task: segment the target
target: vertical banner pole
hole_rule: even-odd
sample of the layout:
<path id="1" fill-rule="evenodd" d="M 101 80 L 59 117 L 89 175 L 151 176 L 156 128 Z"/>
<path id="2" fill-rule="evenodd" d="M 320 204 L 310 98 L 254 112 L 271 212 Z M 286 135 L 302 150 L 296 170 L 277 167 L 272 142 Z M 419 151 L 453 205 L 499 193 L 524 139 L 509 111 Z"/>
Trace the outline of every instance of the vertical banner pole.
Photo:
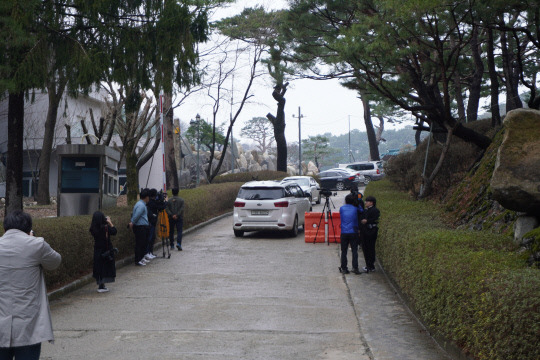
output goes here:
<path id="1" fill-rule="evenodd" d="M 165 147 L 164 124 L 164 108 L 163 110 L 164 94 L 162 89 L 159 96 L 160 102 L 160 120 L 161 142 L 162 164 L 162 178 L 163 186 L 162 188 L 165 193 L 167 191 L 166 184 L 166 177 L 165 154 Z"/>

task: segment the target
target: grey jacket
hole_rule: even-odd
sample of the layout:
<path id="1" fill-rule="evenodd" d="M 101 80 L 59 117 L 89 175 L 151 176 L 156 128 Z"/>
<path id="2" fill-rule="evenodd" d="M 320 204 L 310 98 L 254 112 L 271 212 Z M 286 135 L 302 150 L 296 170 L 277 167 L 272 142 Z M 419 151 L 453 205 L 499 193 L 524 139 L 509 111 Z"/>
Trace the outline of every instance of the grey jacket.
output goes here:
<path id="1" fill-rule="evenodd" d="M 19 230 L 10 229 L 0 239 L 0 347 L 15 347 L 35 344 L 54 340 L 50 313 L 44 277 L 42 269 L 53 270 L 61 264 L 61 255 L 54 251 L 43 238 L 31 236 Z"/>
<path id="2" fill-rule="evenodd" d="M 178 215 L 178 218 L 183 218 L 184 216 L 184 200 L 181 198 L 177 196 L 173 196 L 172 198 L 168 200 L 166 210 L 167 214 L 171 217 L 174 215 Z"/>

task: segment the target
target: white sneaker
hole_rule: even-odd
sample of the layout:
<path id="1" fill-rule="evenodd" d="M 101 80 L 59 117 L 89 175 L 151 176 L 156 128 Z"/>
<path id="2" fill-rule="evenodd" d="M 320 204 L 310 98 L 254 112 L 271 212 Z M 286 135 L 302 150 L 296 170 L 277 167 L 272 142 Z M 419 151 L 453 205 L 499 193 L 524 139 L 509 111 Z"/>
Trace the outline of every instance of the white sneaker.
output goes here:
<path id="1" fill-rule="evenodd" d="M 144 257 L 144 259 L 147 261 L 151 261 L 149 260 L 153 259 L 150 254 L 146 254 Z"/>
<path id="2" fill-rule="evenodd" d="M 142 266 L 146 266 L 147 263 L 143 260 L 145 259 L 143 259 L 137 263 L 137 265 Z"/>
<path id="3" fill-rule="evenodd" d="M 109 289 L 105 287 L 101 288 L 98 288 L 97 292 L 100 293 L 104 293 L 109 291 Z"/>
<path id="4" fill-rule="evenodd" d="M 152 259 L 157 258 L 155 257 L 158 257 L 153 254 L 151 253 L 146 254 Z"/>

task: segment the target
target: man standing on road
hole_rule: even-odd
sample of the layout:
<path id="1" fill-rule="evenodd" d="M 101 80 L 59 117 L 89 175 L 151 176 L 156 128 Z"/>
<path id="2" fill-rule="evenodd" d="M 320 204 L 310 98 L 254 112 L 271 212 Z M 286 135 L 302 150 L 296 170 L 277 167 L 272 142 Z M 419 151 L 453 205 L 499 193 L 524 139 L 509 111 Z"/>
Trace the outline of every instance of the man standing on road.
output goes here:
<path id="1" fill-rule="evenodd" d="M 358 252 L 359 232 L 358 221 L 359 215 L 362 211 L 362 209 L 354 204 L 357 202 L 354 194 L 348 194 L 345 198 L 345 205 L 341 206 L 340 210 L 341 228 L 341 234 L 340 238 L 341 242 L 341 267 L 339 267 L 339 271 L 344 274 L 348 274 L 349 272 L 347 265 L 348 264 L 347 257 L 347 251 L 350 244 L 352 255 L 352 259 L 353 273 L 360 274 L 358 266 Z"/>
<path id="2" fill-rule="evenodd" d="M 374 264 L 375 260 L 375 245 L 378 232 L 378 223 L 380 215 L 380 211 L 376 207 L 376 198 L 372 196 L 367 196 L 365 202 L 366 209 L 364 213 L 364 217 L 361 221 L 362 225 L 362 252 L 363 250 L 366 266 L 362 269 L 368 273 L 375 270 Z"/>
<path id="3" fill-rule="evenodd" d="M 129 224 L 135 235 L 135 265 L 144 266 L 148 263 L 144 258 L 148 242 L 149 224 L 146 205 L 149 201 L 149 189 L 143 189 L 140 193 L 140 200 L 135 204 L 131 220 Z"/>
<path id="4" fill-rule="evenodd" d="M 166 211 L 169 217 L 169 236 L 170 244 L 171 248 L 174 248 L 174 233 L 175 227 L 177 232 L 177 246 L 178 251 L 182 251 L 182 234 L 183 228 L 184 206 L 184 200 L 178 196 L 179 190 L 178 188 L 172 188 L 172 194 L 173 196 L 167 203 Z"/>

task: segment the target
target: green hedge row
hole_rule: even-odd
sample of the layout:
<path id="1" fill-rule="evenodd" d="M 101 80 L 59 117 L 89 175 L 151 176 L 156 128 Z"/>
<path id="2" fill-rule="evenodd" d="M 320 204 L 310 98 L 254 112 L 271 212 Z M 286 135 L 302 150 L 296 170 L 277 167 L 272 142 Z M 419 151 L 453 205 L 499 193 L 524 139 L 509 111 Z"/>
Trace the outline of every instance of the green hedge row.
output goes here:
<path id="1" fill-rule="evenodd" d="M 93 239 L 89 232 L 91 216 L 75 216 L 56 218 L 34 219 L 33 229 L 36 235 L 42 237 L 57 251 L 62 255 L 62 265 L 57 269 L 46 273 L 47 289 L 51 291 L 83 276 L 92 272 L 93 260 Z M 193 189 L 181 190 L 179 194 L 185 201 L 184 230 L 219 215 L 233 210 L 233 204 L 239 189 L 242 183 L 228 183 L 224 184 L 203 186 Z M 118 259 L 124 258 L 134 254 L 134 234 L 127 228 L 132 210 L 131 206 L 106 209 L 104 213 L 111 217 L 113 224 L 118 228 L 118 234 L 112 238 L 113 245 L 119 249 Z M 0 226 L 0 235 L 4 234 L 3 226 Z M 159 238 L 156 242 L 160 242 Z"/>
<path id="2" fill-rule="evenodd" d="M 244 183 L 250 181 L 256 180 L 260 181 L 267 180 L 281 180 L 289 175 L 285 172 L 265 170 L 264 171 L 253 172 L 232 173 L 232 174 L 221 175 L 214 178 L 212 183 L 214 184 L 232 182 L 240 182 Z"/>
<path id="3" fill-rule="evenodd" d="M 517 252 L 517 248 L 510 237 L 485 231 L 454 230 L 444 224 L 442 210 L 434 203 L 414 201 L 387 181 L 371 182 L 367 192 L 377 197 L 377 205 L 381 211 L 380 233 L 377 243 L 377 255 L 385 270 L 400 288 L 414 309 L 432 331 L 452 341 L 475 359 L 540 359 L 540 274 L 539 269 L 529 268 Z"/>

